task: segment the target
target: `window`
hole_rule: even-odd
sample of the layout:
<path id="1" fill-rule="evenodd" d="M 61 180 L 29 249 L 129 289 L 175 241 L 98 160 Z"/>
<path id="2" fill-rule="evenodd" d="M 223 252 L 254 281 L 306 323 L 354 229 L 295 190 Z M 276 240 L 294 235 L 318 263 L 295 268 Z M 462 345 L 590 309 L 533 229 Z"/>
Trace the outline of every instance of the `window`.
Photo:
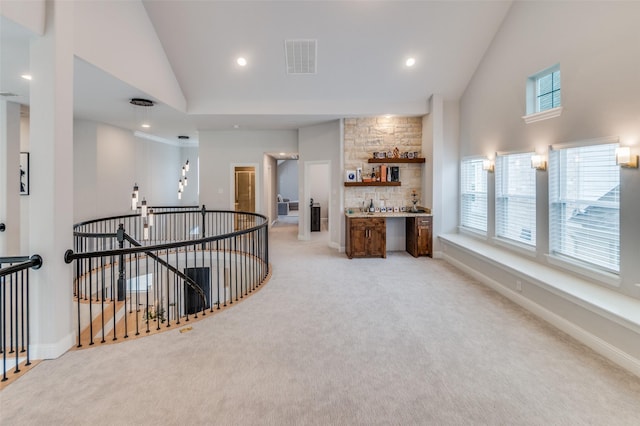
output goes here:
<path id="1" fill-rule="evenodd" d="M 531 156 L 535 153 L 531 152 L 498 156 L 496 163 L 496 235 L 502 238 L 535 247 L 536 241 L 536 170 L 531 167 Z"/>
<path id="2" fill-rule="evenodd" d="M 526 97 L 527 101 L 526 110 L 527 115 L 522 117 L 527 124 L 560 116 L 562 111 L 561 102 L 561 83 L 560 66 L 557 64 L 528 78 Z"/>
<path id="3" fill-rule="evenodd" d="M 487 180 L 486 171 L 482 169 L 483 162 L 482 158 L 463 160 L 461 166 L 461 226 L 468 229 L 485 232 L 487 231 Z"/>
<path id="4" fill-rule="evenodd" d="M 560 70 L 555 67 L 550 70 L 544 72 L 535 77 L 536 83 L 536 108 L 535 112 L 540 112 L 561 106 L 560 75 Z"/>
<path id="5" fill-rule="evenodd" d="M 619 272 L 620 249 L 619 244 L 619 202 L 620 188 L 619 169 L 615 161 L 615 150 L 618 145 L 614 143 L 550 150 L 549 174 L 550 254 L 579 261 L 597 269 L 615 273 Z"/>

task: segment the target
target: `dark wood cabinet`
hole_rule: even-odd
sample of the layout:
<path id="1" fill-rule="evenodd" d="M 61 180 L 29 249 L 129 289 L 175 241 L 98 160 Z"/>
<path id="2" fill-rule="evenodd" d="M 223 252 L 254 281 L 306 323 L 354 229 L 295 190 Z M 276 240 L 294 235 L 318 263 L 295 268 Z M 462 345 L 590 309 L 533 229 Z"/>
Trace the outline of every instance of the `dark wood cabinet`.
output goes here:
<path id="1" fill-rule="evenodd" d="M 320 232 L 321 230 L 321 211 L 320 204 L 318 203 L 314 203 L 311 207 L 311 220 L 310 222 L 311 232 Z"/>
<path id="2" fill-rule="evenodd" d="M 416 217 L 406 217 L 406 251 L 415 257 L 422 256 L 427 256 L 432 257 L 432 217 L 428 216 L 420 216 Z"/>
<path id="3" fill-rule="evenodd" d="M 347 217 L 346 222 L 346 253 L 349 258 L 360 257 L 379 257 L 386 258 L 386 225 L 385 218 L 375 217 L 377 218 L 353 218 Z"/>

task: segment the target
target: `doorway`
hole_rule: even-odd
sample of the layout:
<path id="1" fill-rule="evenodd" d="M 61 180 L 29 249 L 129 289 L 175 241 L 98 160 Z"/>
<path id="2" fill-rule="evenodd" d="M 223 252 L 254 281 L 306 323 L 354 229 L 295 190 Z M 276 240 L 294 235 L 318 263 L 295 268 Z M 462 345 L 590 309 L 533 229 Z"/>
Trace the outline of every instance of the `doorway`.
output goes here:
<path id="1" fill-rule="evenodd" d="M 299 232 L 299 239 L 304 240 L 310 240 L 312 235 L 311 229 L 312 227 L 311 219 L 312 201 L 316 209 L 315 213 L 320 215 L 320 232 L 316 234 L 314 226 L 314 239 L 326 239 L 328 243 L 332 225 L 329 219 L 332 206 L 331 199 L 331 161 L 306 161 L 304 165 L 304 195 L 305 193 L 304 223 L 300 223 Z"/>
<path id="2" fill-rule="evenodd" d="M 252 212 L 256 212 L 255 173 L 255 167 L 251 166 L 235 166 L 234 169 L 235 182 L 234 187 L 234 192 L 235 196 L 234 200 L 234 209 L 237 211 Z"/>

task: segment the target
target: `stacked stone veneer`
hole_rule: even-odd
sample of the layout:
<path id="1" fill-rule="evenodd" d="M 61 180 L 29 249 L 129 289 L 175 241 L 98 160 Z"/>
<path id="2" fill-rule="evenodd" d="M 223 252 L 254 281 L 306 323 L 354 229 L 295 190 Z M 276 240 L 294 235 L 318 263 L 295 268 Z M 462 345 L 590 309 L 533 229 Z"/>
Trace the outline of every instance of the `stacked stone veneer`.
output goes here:
<path id="1" fill-rule="evenodd" d="M 373 158 L 373 152 L 380 151 L 388 152 L 397 147 L 400 152 L 418 152 L 420 157 L 424 156 L 422 152 L 422 117 L 394 117 L 388 118 L 378 117 L 376 118 L 348 118 L 344 120 L 344 160 L 345 170 L 357 170 L 358 167 L 362 167 L 364 175 L 371 174 L 372 168 L 382 165 L 378 163 L 367 163 L 368 158 Z M 402 185 L 397 187 L 384 186 L 345 187 L 345 208 L 360 208 L 365 200 L 368 203 L 372 198 L 377 207 L 383 202 L 385 207 L 406 206 L 411 206 L 411 193 L 414 189 L 418 194 L 422 192 L 421 188 L 423 164 L 417 163 L 394 163 L 390 160 L 386 165 L 399 167 L 399 179 Z M 343 173 L 344 180 L 347 173 Z"/>

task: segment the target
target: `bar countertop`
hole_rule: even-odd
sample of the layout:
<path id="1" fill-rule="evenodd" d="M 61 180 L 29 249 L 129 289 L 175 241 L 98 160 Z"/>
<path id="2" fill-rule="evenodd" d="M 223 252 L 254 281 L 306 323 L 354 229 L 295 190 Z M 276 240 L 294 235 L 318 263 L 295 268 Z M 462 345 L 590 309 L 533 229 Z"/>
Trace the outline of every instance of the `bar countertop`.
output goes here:
<path id="1" fill-rule="evenodd" d="M 379 217 L 390 218 L 417 217 L 432 216 L 432 214 L 428 212 L 428 210 L 420 212 L 415 213 L 410 211 L 398 212 L 362 212 L 356 209 L 352 209 L 350 214 L 348 208 L 344 215 L 348 218 L 372 218 Z"/>

